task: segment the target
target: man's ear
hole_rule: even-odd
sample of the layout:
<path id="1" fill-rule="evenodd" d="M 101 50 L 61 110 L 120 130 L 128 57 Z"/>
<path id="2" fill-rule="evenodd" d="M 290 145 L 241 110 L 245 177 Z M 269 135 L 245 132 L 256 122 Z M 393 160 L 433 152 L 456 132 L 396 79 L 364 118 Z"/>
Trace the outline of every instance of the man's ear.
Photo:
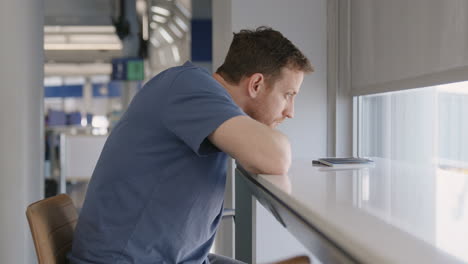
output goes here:
<path id="1" fill-rule="evenodd" d="M 248 80 L 247 84 L 248 86 L 248 93 L 251 98 L 254 98 L 264 89 L 265 85 L 265 78 L 263 74 L 259 73 L 255 73 L 249 77 Z"/>

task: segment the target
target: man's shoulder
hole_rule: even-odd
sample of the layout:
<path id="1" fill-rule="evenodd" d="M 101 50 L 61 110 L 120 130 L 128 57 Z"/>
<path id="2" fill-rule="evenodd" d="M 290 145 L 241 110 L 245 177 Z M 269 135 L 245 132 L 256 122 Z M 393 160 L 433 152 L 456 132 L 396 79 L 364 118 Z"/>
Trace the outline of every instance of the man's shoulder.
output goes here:
<path id="1" fill-rule="evenodd" d="M 189 61 L 188 61 L 183 64 L 182 65 L 173 67 L 166 70 L 168 73 L 176 75 L 176 76 L 181 75 L 185 76 L 189 75 L 202 76 L 208 77 L 212 79 L 211 75 L 207 69 L 197 66 Z"/>
<path id="2" fill-rule="evenodd" d="M 211 82 L 215 81 L 209 72 L 205 69 L 197 66 L 188 61 L 182 65 L 169 68 L 161 72 L 148 81 L 147 85 L 145 86 L 163 85 L 165 86 L 173 84 L 176 80 L 178 84 L 191 84 Z"/>
<path id="3" fill-rule="evenodd" d="M 169 78 L 171 82 L 171 89 L 173 93 L 178 94 L 182 93 L 186 94 L 191 93 L 204 93 L 209 94 L 227 96 L 227 91 L 223 88 L 219 82 L 217 82 L 207 70 L 201 67 L 196 66 L 189 62 L 188 62 L 183 65 L 175 67 L 170 69 L 168 73 L 170 77 Z"/>
<path id="4" fill-rule="evenodd" d="M 209 72 L 205 69 L 201 67 L 195 65 L 188 61 L 186 63 L 180 66 L 176 67 L 173 68 L 174 73 L 178 76 L 175 78 L 187 79 L 201 81 L 213 82 L 215 80 L 214 79 Z"/>

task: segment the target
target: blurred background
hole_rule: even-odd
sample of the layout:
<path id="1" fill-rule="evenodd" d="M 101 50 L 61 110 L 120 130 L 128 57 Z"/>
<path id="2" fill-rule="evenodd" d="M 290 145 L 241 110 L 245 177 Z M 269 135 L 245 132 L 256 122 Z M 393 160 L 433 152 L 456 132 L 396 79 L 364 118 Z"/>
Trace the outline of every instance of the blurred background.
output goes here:
<path id="1" fill-rule="evenodd" d="M 97 159 L 108 134 L 126 108 L 134 94 L 142 87 L 143 83 L 164 69 L 181 64 L 189 60 L 211 71 L 212 42 L 211 31 L 211 0 L 85 0 L 81 1 L 63 0 L 45 0 L 44 39 L 44 111 L 45 133 L 45 156 L 44 173 L 46 180 L 45 191 L 46 197 L 65 191 L 72 196 L 77 207 L 81 207 L 87 184 Z"/>

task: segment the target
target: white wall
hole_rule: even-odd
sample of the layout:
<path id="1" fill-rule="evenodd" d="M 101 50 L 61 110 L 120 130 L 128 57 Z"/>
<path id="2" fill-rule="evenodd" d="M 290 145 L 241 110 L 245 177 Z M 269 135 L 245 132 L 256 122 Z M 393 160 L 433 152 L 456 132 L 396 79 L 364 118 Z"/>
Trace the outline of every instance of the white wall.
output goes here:
<path id="1" fill-rule="evenodd" d="M 254 1 L 240 0 L 231 2 L 231 25 L 225 25 L 222 37 L 228 40 L 224 47 L 214 47 L 215 57 L 213 61 L 215 69 L 221 64 L 227 51 L 228 46 L 232 38 L 232 32 L 245 28 L 255 28 L 262 25 L 270 26 L 281 32 L 303 51 L 310 60 L 316 71 L 305 78 L 299 95 L 296 100 L 295 118 L 287 121 L 280 126 L 280 130 L 286 133 L 290 138 L 294 152 L 294 158 L 310 158 L 324 155 L 326 151 L 326 103 L 327 99 L 326 80 L 326 0 L 292 0 L 288 1 L 274 0 L 258 0 Z M 215 33 L 217 24 L 215 25 L 214 38 L 220 37 L 219 31 Z M 213 23 L 221 23 L 215 19 Z M 222 25 L 218 25 L 221 31 Z"/>
<path id="2" fill-rule="evenodd" d="M 294 159 L 309 159 L 326 155 L 327 128 L 327 89 L 326 82 L 327 56 L 326 0 L 291 0 L 287 1 L 279 0 L 259 0 L 253 1 L 241 0 L 213 2 L 213 34 L 214 42 L 213 49 L 214 55 L 213 60 L 214 68 L 218 67 L 222 62 L 232 39 L 232 33 L 244 28 L 255 28 L 262 25 L 270 26 L 281 32 L 303 51 L 312 63 L 315 69 L 314 73 L 305 77 L 300 93 L 296 100 L 295 119 L 286 121 L 279 129 L 288 135 L 292 144 Z M 263 207 L 257 205 L 257 262 L 262 263 L 306 250 L 286 231 L 279 225 Z"/>

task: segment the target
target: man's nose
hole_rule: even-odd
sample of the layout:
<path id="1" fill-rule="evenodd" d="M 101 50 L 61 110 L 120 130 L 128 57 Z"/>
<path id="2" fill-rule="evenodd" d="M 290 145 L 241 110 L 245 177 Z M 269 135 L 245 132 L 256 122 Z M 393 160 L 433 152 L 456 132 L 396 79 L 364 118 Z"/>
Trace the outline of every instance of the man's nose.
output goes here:
<path id="1" fill-rule="evenodd" d="M 283 115 L 288 118 L 294 118 L 294 101 L 292 101 L 285 109 Z"/>

